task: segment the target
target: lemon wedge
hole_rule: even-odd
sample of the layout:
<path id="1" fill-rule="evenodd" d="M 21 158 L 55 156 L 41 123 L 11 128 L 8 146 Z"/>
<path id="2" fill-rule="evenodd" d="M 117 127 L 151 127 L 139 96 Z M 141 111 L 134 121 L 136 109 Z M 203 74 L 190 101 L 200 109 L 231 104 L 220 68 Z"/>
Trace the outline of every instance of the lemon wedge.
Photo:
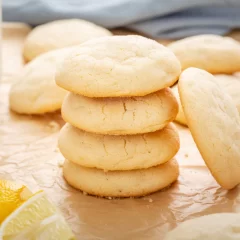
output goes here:
<path id="1" fill-rule="evenodd" d="M 18 207 L 24 202 L 32 196 L 32 194 L 30 190 L 25 186 L 16 182 L 7 180 L 0 180 L 0 225 L 4 219 L 9 215 Z"/>
<path id="2" fill-rule="evenodd" d="M 71 230 L 57 208 L 50 202 L 44 192 L 38 192 L 26 201 L 20 206 L 10 215 L 5 219 L 0 228 L 0 239 L 3 240 L 56 240 L 54 239 L 63 240 L 71 240 L 75 239 L 73 234 Z"/>

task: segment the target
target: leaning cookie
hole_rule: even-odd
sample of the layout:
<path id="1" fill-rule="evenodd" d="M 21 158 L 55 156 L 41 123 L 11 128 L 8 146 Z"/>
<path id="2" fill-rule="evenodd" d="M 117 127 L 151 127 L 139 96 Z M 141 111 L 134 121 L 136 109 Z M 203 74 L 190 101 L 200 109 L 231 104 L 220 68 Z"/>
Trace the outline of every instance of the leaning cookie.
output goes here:
<path id="1" fill-rule="evenodd" d="M 38 57 L 31 62 L 24 66 L 21 72 L 14 77 L 14 82 L 10 89 L 9 100 L 10 108 L 14 111 L 18 113 L 25 114 L 41 114 L 58 110 L 61 108 L 62 102 L 67 92 L 67 91 L 63 89 L 56 85 L 55 81 L 55 77 L 56 67 L 59 62 L 63 60 L 66 55 L 73 49 L 71 48 L 66 48 L 49 52 L 42 55 Z"/>
<path id="2" fill-rule="evenodd" d="M 27 37 L 24 44 L 23 55 L 27 62 L 42 54 L 49 51 L 66 47 L 77 45 L 94 38 L 112 35 L 111 32 L 104 28 L 96 25 L 90 22 L 78 19 L 70 19 L 66 20 L 59 20 L 48 23 L 35 27 L 30 33 Z"/>
<path id="3" fill-rule="evenodd" d="M 181 63 L 183 70 L 189 67 L 194 67 L 203 69 L 213 74 L 222 73 L 230 74 L 235 72 L 240 71 L 240 43 L 228 37 L 224 37 L 215 35 L 200 35 L 196 36 L 190 37 L 171 43 L 168 46 L 175 54 Z"/>
<path id="4" fill-rule="evenodd" d="M 153 40 L 144 37 L 132 35 L 120 36 L 105 37 L 92 40 L 82 44 L 75 49 L 64 61 L 58 69 L 56 75 L 56 83 L 61 87 L 69 91 L 89 97 L 120 97 L 143 96 L 162 89 L 171 86 L 176 82 L 181 71 L 181 66 L 175 55 L 167 48 Z"/>
<path id="5" fill-rule="evenodd" d="M 229 75 L 219 74 L 220 75 L 215 75 L 215 79 L 218 84 L 223 88 L 225 92 L 231 96 L 238 110 L 238 111 L 240 115 L 240 80 L 240 76 L 233 75 Z"/>
<path id="6" fill-rule="evenodd" d="M 218 183 L 225 189 L 231 189 L 240 183 L 240 153 L 239 149 L 240 143 L 240 118 L 236 107 L 232 99 L 216 82 L 211 74 L 203 70 L 195 68 L 189 68 L 182 73 L 179 79 L 178 85 L 182 106 L 191 132 L 195 142 L 207 166 Z"/>
<path id="7" fill-rule="evenodd" d="M 157 92 L 156 92 L 143 97 L 115 98 L 90 98 L 72 93 L 67 94 L 62 106 L 62 116 L 65 121 L 78 128 L 87 131 L 102 134 L 118 135 L 137 134 L 151 132 L 159 130 L 165 127 L 170 122 L 174 120 L 178 111 L 178 103 L 170 88 L 166 88 Z"/>
<path id="8" fill-rule="evenodd" d="M 234 213 L 219 213 L 203 216 L 189 220 L 180 224 L 173 230 L 168 233 L 164 239 L 165 240 L 234 240 L 239 239 L 240 219 L 240 214 Z"/>
<path id="9" fill-rule="evenodd" d="M 178 102 L 179 108 L 178 114 L 177 115 L 175 119 L 175 121 L 179 123 L 187 126 L 187 121 L 184 114 L 181 104 L 179 95 L 178 91 L 178 87 L 177 84 L 172 87 L 171 88 Z"/>
<path id="10" fill-rule="evenodd" d="M 178 133 L 175 127 L 171 123 L 161 130 L 151 133 L 132 135 L 120 136 L 102 135 L 85 132 L 72 126 L 67 123 L 61 130 L 59 138 L 59 148 L 64 157 L 79 165 L 86 167 L 97 168 L 105 170 L 129 170 L 149 168 L 166 162 L 173 158 L 179 149 L 180 145 Z"/>
<path id="11" fill-rule="evenodd" d="M 144 196 L 162 189 L 168 186 L 177 180 L 179 173 L 179 167 L 177 162 L 174 158 L 166 163 L 158 166 L 146 169 L 141 170 L 121 171 L 113 171 L 105 172 L 101 170 L 94 168 L 88 168 L 78 165 L 66 160 L 63 167 L 63 173 L 64 177 L 68 183 L 72 186 L 85 192 L 89 194 L 94 195 L 105 197 L 131 197 Z"/>
<path id="12" fill-rule="evenodd" d="M 240 93 L 239 95 L 240 89 L 240 76 L 234 75 L 218 74 L 213 76 L 216 77 L 211 79 L 221 86 L 225 92 L 230 95 L 234 102 L 238 110 L 238 111 L 240 115 Z M 179 97 L 178 89 L 177 85 L 175 85 L 170 89 L 172 89 L 175 96 L 178 101 L 179 105 L 179 111 L 177 116 L 176 117 L 175 121 L 179 123 L 187 126 L 187 121 L 184 114 L 181 103 Z"/>

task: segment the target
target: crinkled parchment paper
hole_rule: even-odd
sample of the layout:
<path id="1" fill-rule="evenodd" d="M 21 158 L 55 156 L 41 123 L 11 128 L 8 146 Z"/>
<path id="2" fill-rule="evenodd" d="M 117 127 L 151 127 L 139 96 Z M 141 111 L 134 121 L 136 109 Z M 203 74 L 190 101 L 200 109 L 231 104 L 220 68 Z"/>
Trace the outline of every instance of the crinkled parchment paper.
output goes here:
<path id="1" fill-rule="evenodd" d="M 57 148 L 57 141 L 59 130 L 64 124 L 59 113 L 49 114 L 42 116 L 20 116 L 8 110 L 8 93 L 11 74 L 20 67 L 22 60 L 20 56 L 23 37 L 23 32 L 17 29 L 12 36 L 6 36 L 7 32 L 3 30 L 4 42 L 4 60 L 3 71 L 6 75 L 0 89 L 0 178 L 13 179 L 28 185 L 34 191 L 40 189 L 45 190 L 49 197 L 59 206 L 79 240 L 161 240 L 165 233 L 183 221 L 201 215 L 218 212 L 238 212 L 240 205 L 239 188 L 229 191 L 221 189 L 210 174 L 197 150 L 195 145 L 187 128 L 179 126 L 181 141 L 181 149 L 177 155 L 177 159 L 181 166 L 179 179 L 172 187 L 162 192 L 159 192 L 143 198 L 133 199 L 103 199 L 85 195 L 69 186 L 63 179 L 61 165 L 64 160 Z"/>

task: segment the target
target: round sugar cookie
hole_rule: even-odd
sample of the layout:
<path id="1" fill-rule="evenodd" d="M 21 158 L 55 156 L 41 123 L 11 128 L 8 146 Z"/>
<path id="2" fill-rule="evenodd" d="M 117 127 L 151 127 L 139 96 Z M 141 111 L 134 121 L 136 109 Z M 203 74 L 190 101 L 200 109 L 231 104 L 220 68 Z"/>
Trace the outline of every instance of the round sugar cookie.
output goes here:
<path id="1" fill-rule="evenodd" d="M 78 165 L 66 160 L 63 167 L 63 173 L 64 177 L 68 183 L 72 186 L 85 192 L 89 194 L 94 195 L 105 197 L 131 197 L 144 196 L 157 191 L 164 188 L 168 186 L 178 179 L 179 171 L 179 167 L 177 162 L 174 158 L 166 163 L 153 167 L 145 169 L 138 170 L 124 171 L 111 171 L 105 172 L 101 170 L 94 168 L 88 168 Z"/>
<path id="2" fill-rule="evenodd" d="M 225 93 L 223 88 L 214 80 L 214 76 L 207 72 L 196 68 L 189 68 L 182 73 L 178 82 L 180 97 L 184 112 L 191 132 L 194 140 L 207 166 L 218 183 L 225 189 L 231 189 L 240 183 L 240 153 L 239 149 L 240 145 L 240 118 L 236 107 L 231 97 Z"/>
<path id="3" fill-rule="evenodd" d="M 188 220 L 180 224 L 174 229 L 165 236 L 164 240 L 235 240 L 239 239 L 240 231 L 240 214 L 234 213 L 218 213 L 216 214 L 212 214 L 203 216 Z"/>
<path id="4" fill-rule="evenodd" d="M 179 60 L 182 66 L 183 70 L 189 67 L 194 67 L 203 69 L 211 73 L 215 74 L 220 73 L 224 73 L 228 74 L 240 71 L 240 43 L 231 38 L 214 35 L 200 35 L 184 38 L 186 39 L 179 40 L 168 45 L 168 46 L 175 54 Z"/>
<path id="5" fill-rule="evenodd" d="M 67 20 L 59 20 L 48 23 L 35 27 L 26 38 L 23 51 L 24 56 L 27 61 L 29 61 L 41 54 L 49 51 L 61 48 L 77 45 L 94 38 L 112 35 L 111 32 L 104 28 L 87 21 L 78 19 L 69 19 Z"/>
<path id="6" fill-rule="evenodd" d="M 58 69 L 56 76 L 56 83 L 61 87 L 69 91 L 89 97 L 120 97 L 143 96 L 172 85 L 176 82 L 181 71 L 180 64 L 175 55 L 167 48 L 153 40 L 141 36 L 130 35 L 126 36 L 114 36 L 95 39 L 87 42 L 79 46 L 67 57 Z"/>
<path id="7" fill-rule="evenodd" d="M 42 114 L 48 112 L 52 112 L 60 109 L 64 98 L 67 92 L 67 91 L 63 89 L 56 85 L 55 81 L 55 77 L 56 67 L 59 62 L 62 61 L 71 48 L 61 49 L 52 51 L 44 54 L 38 57 L 23 67 L 22 71 L 14 77 L 14 82 L 12 86 L 10 91 L 9 98 L 10 108 L 14 111 L 18 113 L 27 114 Z"/>
<path id="8" fill-rule="evenodd" d="M 155 132 L 135 135 L 118 136 L 95 134 L 86 132 L 74 127 L 67 123 L 61 130 L 58 144 L 60 151 L 66 159 L 68 159 L 77 164 L 86 167 L 96 168 L 106 170 L 128 170 L 149 168 L 167 162 L 175 156 L 179 149 L 180 145 L 178 132 L 174 125 L 170 123 L 163 129 Z"/>
<path id="9" fill-rule="evenodd" d="M 143 97 L 119 98 L 90 98 L 72 93 L 67 94 L 67 95 L 63 102 L 62 109 L 62 116 L 65 121 L 76 127 L 89 132 L 93 132 L 103 134 L 117 135 L 136 134 L 151 132 L 162 129 L 164 127 L 170 122 L 174 120 L 178 111 L 178 104 L 170 88 L 166 88 L 157 92 L 156 92 Z"/>
<path id="10" fill-rule="evenodd" d="M 178 86 L 177 84 L 172 87 L 171 88 L 178 102 L 179 108 L 178 114 L 177 115 L 175 119 L 175 121 L 179 123 L 187 126 L 187 121 L 184 114 L 181 104 L 178 90 Z"/>

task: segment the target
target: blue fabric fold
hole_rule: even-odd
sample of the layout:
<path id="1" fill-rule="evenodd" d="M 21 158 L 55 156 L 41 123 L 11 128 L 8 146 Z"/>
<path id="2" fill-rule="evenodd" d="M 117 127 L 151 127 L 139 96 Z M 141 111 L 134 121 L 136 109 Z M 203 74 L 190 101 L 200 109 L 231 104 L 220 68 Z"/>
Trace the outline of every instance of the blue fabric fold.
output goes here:
<path id="1" fill-rule="evenodd" d="M 178 38 L 193 35 L 206 33 L 219 34 L 224 34 L 234 28 L 240 27 L 240 0 L 148 0 L 109 0 L 107 1 L 93 0 L 8 0 L 3 0 L 2 6 L 3 12 L 3 21 L 16 21 L 25 22 L 34 26 L 58 19 L 79 18 L 90 21 L 108 28 L 125 27 L 135 30 L 154 38 Z"/>

